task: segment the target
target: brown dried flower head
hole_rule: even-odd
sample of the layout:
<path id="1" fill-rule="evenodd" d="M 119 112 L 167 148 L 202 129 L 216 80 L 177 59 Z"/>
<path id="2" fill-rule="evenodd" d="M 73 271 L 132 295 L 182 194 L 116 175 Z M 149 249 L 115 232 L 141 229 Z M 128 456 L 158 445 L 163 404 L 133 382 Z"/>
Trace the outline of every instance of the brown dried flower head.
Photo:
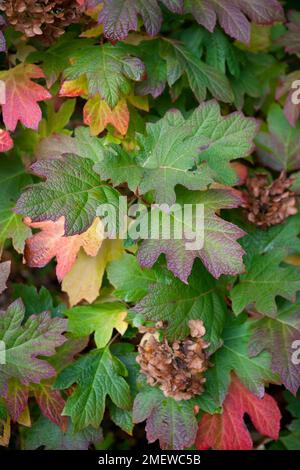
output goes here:
<path id="1" fill-rule="evenodd" d="M 43 39 L 49 42 L 64 33 L 67 26 L 76 21 L 82 12 L 83 8 L 76 0 L 10 0 L 0 1 L 0 10 L 5 12 L 7 22 L 13 26 L 18 31 L 22 32 L 28 37 L 39 36 L 43 36 Z"/>
<path id="2" fill-rule="evenodd" d="M 187 400 L 194 396 L 202 393 L 205 380 L 204 374 L 208 367 L 208 360 L 204 350 L 210 345 L 202 339 L 206 332 L 202 320 L 192 320 L 189 322 L 190 334 L 184 341 L 174 341 L 171 345 L 165 337 L 159 342 L 159 334 L 157 330 L 162 327 L 161 323 L 156 325 L 156 329 L 151 328 L 150 331 L 143 327 L 141 332 L 145 333 L 141 341 L 138 349 L 139 353 L 137 360 L 141 368 L 141 372 L 146 375 L 148 384 L 159 387 L 167 397 L 172 397 L 177 400 Z"/>
<path id="3" fill-rule="evenodd" d="M 257 174 L 253 177 L 247 179 L 246 185 L 247 189 L 245 193 L 245 202 L 244 206 L 247 210 L 248 214 L 248 220 L 258 226 L 267 227 L 281 223 L 288 217 L 297 213 L 296 202 L 297 204 L 296 195 L 290 188 L 294 180 L 292 177 L 287 177 L 283 171 L 279 177 L 270 184 L 266 174 Z"/>

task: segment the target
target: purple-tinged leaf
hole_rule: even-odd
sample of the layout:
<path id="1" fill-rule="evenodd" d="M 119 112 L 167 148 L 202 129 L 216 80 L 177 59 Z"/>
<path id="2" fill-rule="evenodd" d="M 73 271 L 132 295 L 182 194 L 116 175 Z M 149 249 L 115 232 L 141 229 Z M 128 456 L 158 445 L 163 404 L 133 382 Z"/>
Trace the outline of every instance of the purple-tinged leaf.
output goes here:
<path id="1" fill-rule="evenodd" d="M 67 430 L 64 431 L 59 427 L 45 417 L 41 416 L 33 425 L 30 429 L 26 430 L 25 435 L 25 450 L 34 450 L 44 445 L 45 450 L 87 450 L 91 444 L 95 444 L 101 442 L 103 438 L 103 436 L 101 428 L 96 429 L 90 426 L 78 433 L 74 432 L 74 428 L 71 422 L 69 420 Z"/>
<path id="2" fill-rule="evenodd" d="M 195 192 L 187 193 L 176 201 L 182 204 L 204 204 L 204 244 L 202 248 L 198 249 L 192 249 L 188 247 L 191 242 L 189 227 L 185 226 L 184 229 L 185 238 L 181 239 L 167 239 L 153 240 L 149 239 L 144 241 L 141 246 L 138 253 L 138 259 L 142 267 L 147 268 L 152 267 L 162 253 L 165 254 L 168 268 L 176 276 L 186 283 L 191 272 L 195 259 L 199 257 L 208 270 L 215 278 L 219 278 L 222 274 L 233 275 L 243 272 L 244 268 L 243 261 L 244 249 L 235 241 L 244 236 L 245 232 L 238 227 L 222 219 L 214 212 L 222 208 L 238 207 L 241 203 L 242 199 L 238 192 L 226 190 L 212 190 L 207 192 Z M 177 217 L 170 215 L 169 218 L 171 222 Z M 164 218 L 169 217 L 165 213 Z"/>
<path id="3" fill-rule="evenodd" d="M 245 0 L 188 0 L 185 7 L 185 11 L 192 13 L 198 23 L 202 25 L 212 33 L 215 28 L 217 20 L 228 35 L 244 43 L 250 43 L 251 24 L 249 19 L 258 24 L 272 24 L 277 21 L 284 21 L 284 15 L 283 8 L 277 0 Z"/>
<path id="4" fill-rule="evenodd" d="M 138 14 L 140 14 L 143 20 L 147 32 L 152 36 L 156 35 L 159 31 L 162 21 L 162 17 L 160 9 L 156 0 L 139 0 L 138 2 L 134 0 L 108 0 L 104 1 L 104 6 L 99 16 L 99 23 L 103 23 L 105 36 L 112 41 L 117 41 L 126 38 L 130 30 L 137 30 L 138 24 Z"/>
<path id="5" fill-rule="evenodd" d="M 142 17 L 146 31 L 149 35 L 154 36 L 159 32 L 162 21 L 162 15 L 159 4 L 157 0 L 104 0 L 104 6 L 99 15 L 99 23 L 103 23 L 105 36 L 110 40 L 115 41 L 121 40 L 126 38 L 130 30 L 136 31 L 138 27 L 138 14 Z M 161 2 L 173 12 L 176 13 L 183 13 L 183 0 L 161 0 Z"/>
<path id="6" fill-rule="evenodd" d="M 22 385 L 16 380 L 12 379 L 9 383 L 6 395 L 5 394 L 5 399 L 9 414 L 13 422 L 17 422 L 20 416 L 25 409 L 28 403 L 29 394 L 29 390 L 27 386 Z"/>
<path id="7" fill-rule="evenodd" d="M 176 401 L 172 398 L 166 398 L 159 389 L 152 387 L 147 387 L 138 394 L 135 400 L 133 408 L 133 422 L 140 423 L 147 419 L 146 428 L 146 433 L 149 444 L 158 440 L 162 449 L 175 450 L 181 450 L 191 446 L 195 441 L 197 430 L 197 421 L 193 409 L 193 404 L 188 401 Z"/>
<path id="8" fill-rule="evenodd" d="M 300 122 L 294 127 L 289 123 L 281 108 L 278 104 L 272 104 L 269 111 L 267 120 L 268 124 L 269 132 L 262 131 L 257 136 L 255 140 L 258 148 L 258 155 L 261 162 L 264 165 L 278 171 L 292 171 L 300 168 Z"/>
<path id="9" fill-rule="evenodd" d="M 253 335 L 250 341 L 249 350 L 251 356 L 258 356 L 262 351 L 266 350 L 270 352 L 272 357 L 271 367 L 272 371 L 279 374 L 285 387 L 295 395 L 300 385 L 300 363 L 294 355 L 297 355 L 297 347 L 300 337 L 300 302 L 299 300 L 294 304 L 286 303 L 279 311 L 276 317 L 272 318 L 266 317 L 254 322 L 253 327 Z"/>
<path id="10" fill-rule="evenodd" d="M 46 312 L 42 313 L 37 316 L 33 315 L 29 317 L 25 324 L 22 324 L 25 314 L 25 310 L 21 300 L 17 300 L 8 307 L 7 311 L 0 311 L 0 340 L 5 343 L 5 348 L 6 359 L 5 364 L 0 365 L 0 392 L 5 394 L 7 390 L 7 380 L 13 377 L 25 385 L 32 383 L 39 383 L 42 379 L 46 379 L 54 376 L 56 372 L 54 368 L 44 359 L 37 358 L 41 356 L 51 356 L 55 354 L 55 348 L 60 346 L 65 342 L 65 338 L 62 334 L 66 329 L 67 323 L 66 319 L 56 318 L 51 319 L 50 315 Z"/>
<path id="11" fill-rule="evenodd" d="M 61 415 L 65 404 L 65 402 L 61 395 L 61 392 L 57 390 L 53 390 L 51 384 L 47 383 L 42 383 L 34 386 L 34 395 L 37 402 L 44 416 L 45 416 L 58 426 L 63 430 L 65 430 L 67 426 L 67 418 Z"/>
<path id="12" fill-rule="evenodd" d="M 4 35 L 2 31 L 0 31 L 0 52 L 6 52 L 7 48 L 6 41 Z M 6 22 L 3 16 L 0 16 L 0 28 L 1 28 L 6 25 Z"/>
<path id="13" fill-rule="evenodd" d="M 284 46 L 287 53 L 292 54 L 300 52 L 300 12 L 292 10 L 288 12 L 288 18 L 289 22 L 287 24 L 288 31 L 279 39 L 279 43 Z"/>

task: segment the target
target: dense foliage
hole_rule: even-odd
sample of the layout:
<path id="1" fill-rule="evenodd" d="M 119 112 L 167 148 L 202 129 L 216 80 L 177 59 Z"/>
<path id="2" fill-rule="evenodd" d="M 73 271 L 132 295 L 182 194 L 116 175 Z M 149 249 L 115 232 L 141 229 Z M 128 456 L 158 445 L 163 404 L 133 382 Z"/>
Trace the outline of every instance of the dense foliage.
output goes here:
<path id="1" fill-rule="evenodd" d="M 147 441 L 159 443 L 161 449 L 300 449 L 300 297 L 300 215 L 299 210 L 300 172 L 300 9 L 297 1 L 253 0 L 0 0 L 0 102 L 2 111 L 0 149 L 0 445 L 15 449 L 46 449 L 131 448 Z M 204 207 L 204 244 L 187 250 L 188 235 L 197 224 L 195 213 L 190 224 L 184 218 L 183 237 L 164 237 L 162 223 L 173 227 L 179 215 L 164 208 L 175 203 L 178 211 L 187 205 Z M 105 204 L 118 210 L 125 196 L 131 208 L 138 203 L 144 206 L 141 222 L 129 213 L 129 232 L 121 216 L 117 218 L 118 236 L 105 235 L 105 219 L 98 209 Z M 156 214 L 161 235 L 153 240 L 144 229 Z M 134 230 L 141 235 L 136 240 L 132 235 Z"/>

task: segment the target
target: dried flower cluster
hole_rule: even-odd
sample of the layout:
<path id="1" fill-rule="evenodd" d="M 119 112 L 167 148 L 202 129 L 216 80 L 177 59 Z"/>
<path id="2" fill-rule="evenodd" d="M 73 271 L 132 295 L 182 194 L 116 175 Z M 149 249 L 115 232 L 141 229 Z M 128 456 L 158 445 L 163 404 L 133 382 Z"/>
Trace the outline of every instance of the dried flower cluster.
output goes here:
<path id="1" fill-rule="evenodd" d="M 204 373 L 207 369 L 208 365 L 208 361 L 204 350 L 210 345 L 202 339 L 205 334 L 205 329 L 201 320 L 192 320 L 189 322 L 190 334 L 184 341 L 174 341 L 171 346 L 166 338 L 159 342 L 157 329 L 150 329 L 142 328 L 142 332 L 146 331 L 139 345 L 139 354 L 136 361 L 140 364 L 142 373 L 147 376 L 147 382 L 152 386 L 158 385 L 163 392 L 165 396 L 172 397 L 177 400 L 187 400 L 194 396 L 202 393 L 205 380 Z M 158 329 L 162 324 L 157 324 Z"/>
<path id="2" fill-rule="evenodd" d="M 7 22 L 13 26 L 17 30 L 29 37 L 37 36 L 42 36 L 47 42 L 51 41 L 65 32 L 66 27 L 77 20 L 82 9 L 76 0 L 9 0 L 7 1 L 0 1 L 0 10 L 6 13 Z"/>
<path id="3" fill-rule="evenodd" d="M 281 223 L 288 217 L 297 213 L 296 202 L 296 197 L 294 192 L 290 188 L 294 180 L 288 177 L 282 172 L 278 178 L 271 183 L 269 183 L 267 174 L 256 174 L 254 177 L 248 178 L 246 185 L 247 189 L 245 196 L 246 196 L 246 201 L 245 206 L 248 212 L 248 220 L 258 226 L 267 227 Z"/>

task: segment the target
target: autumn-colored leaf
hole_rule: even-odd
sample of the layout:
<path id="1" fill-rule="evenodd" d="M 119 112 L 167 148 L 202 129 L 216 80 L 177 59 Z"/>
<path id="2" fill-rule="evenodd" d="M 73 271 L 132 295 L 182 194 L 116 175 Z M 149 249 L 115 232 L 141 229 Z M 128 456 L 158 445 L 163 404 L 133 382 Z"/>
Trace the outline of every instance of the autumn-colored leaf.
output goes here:
<path id="1" fill-rule="evenodd" d="M 227 395 L 223 404 L 223 410 L 222 414 L 204 414 L 200 420 L 198 432 L 196 440 L 196 447 L 200 450 L 211 448 L 219 450 L 251 450 L 253 446 L 251 436 L 244 423 L 244 415 L 248 413 L 254 426 L 262 435 L 270 437 L 275 440 L 278 439 L 281 415 L 275 400 L 270 395 L 266 394 L 262 399 L 258 398 L 254 395 L 233 375 L 231 384 Z"/>
<path id="2" fill-rule="evenodd" d="M 96 256 L 97 253 L 102 243 L 103 238 L 102 225 L 97 217 L 91 227 L 85 232 L 80 235 L 64 236 L 65 230 L 64 226 L 65 220 L 63 216 L 55 222 L 51 221 L 39 222 L 31 222 L 31 218 L 25 218 L 24 221 L 30 228 L 42 230 L 26 240 L 24 255 L 26 263 L 31 267 L 44 267 L 54 256 L 57 260 L 56 272 L 58 280 L 62 280 L 71 269 L 75 261 L 81 246 L 89 256 Z"/>
<path id="3" fill-rule="evenodd" d="M 45 416 L 60 427 L 62 430 L 66 430 L 67 426 L 67 421 L 66 417 L 62 416 L 62 412 L 65 404 L 65 402 L 61 395 L 60 391 L 54 390 L 52 389 L 52 385 L 46 382 L 34 386 L 34 395 L 37 402 L 44 416 Z"/>
<path id="4" fill-rule="evenodd" d="M 110 240 L 106 239 L 103 242 L 96 256 L 89 256 L 82 250 L 80 250 L 79 254 L 72 268 L 64 278 L 62 284 L 62 290 L 68 294 L 70 306 L 75 305 L 82 300 L 86 300 L 87 302 L 91 303 L 98 297 L 103 277 L 107 264 L 112 261 L 119 258 L 124 252 L 123 246 L 121 240 Z"/>
<path id="5" fill-rule="evenodd" d="M 5 84 L 5 100 L 2 104 L 2 110 L 4 123 L 9 130 L 14 131 L 19 120 L 25 127 L 37 129 L 42 116 L 41 110 L 37 102 L 51 98 L 51 94 L 40 85 L 30 79 L 37 79 L 45 77 L 43 71 L 35 65 L 31 64 L 20 64 L 15 67 L 8 70 L 0 72 L 0 78 Z"/>
<path id="6" fill-rule="evenodd" d="M 60 96 L 65 97 L 73 97 L 85 95 L 89 92 L 88 91 L 87 80 L 85 75 L 83 75 L 78 78 L 73 80 L 68 80 L 64 81 L 60 89 L 59 94 Z"/>
<path id="7" fill-rule="evenodd" d="M 22 414 L 26 408 L 28 404 L 29 392 L 29 387 L 22 385 L 18 380 L 12 379 L 9 382 L 7 391 L 5 396 L 8 410 L 11 418 L 13 422 L 17 422 Z"/>
<path id="8" fill-rule="evenodd" d="M 94 97 L 89 99 L 84 108 L 84 123 L 90 126 L 91 135 L 98 135 L 106 128 L 108 124 L 112 124 L 120 134 L 125 135 L 127 131 L 130 117 L 128 107 L 125 99 L 121 99 L 112 110 L 106 102 L 99 95 L 95 95 Z"/>
<path id="9" fill-rule="evenodd" d="M 14 144 L 13 145 L 13 141 L 8 131 L 1 129 L 0 130 L 0 152 L 6 152 L 12 149 Z"/>

